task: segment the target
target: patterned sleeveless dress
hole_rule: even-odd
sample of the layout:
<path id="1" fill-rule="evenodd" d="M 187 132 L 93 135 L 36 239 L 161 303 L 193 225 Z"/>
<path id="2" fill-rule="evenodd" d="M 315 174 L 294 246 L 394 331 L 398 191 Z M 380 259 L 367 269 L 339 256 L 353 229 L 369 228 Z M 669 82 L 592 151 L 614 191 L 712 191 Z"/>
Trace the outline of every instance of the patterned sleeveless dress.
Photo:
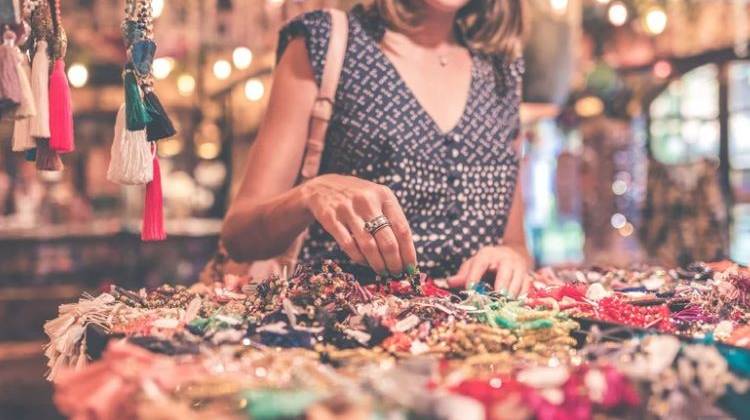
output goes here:
<path id="1" fill-rule="evenodd" d="M 400 203 L 412 228 L 420 269 L 435 278 L 442 278 L 455 273 L 462 262 L 473 255 L 481 247 L 500 243 L 504 233 L 518 175 L 518 159 L 511 144 L 519 132 L 520 85 L 523 68 L 522 58 L 511 60 L 470 50 L 473 63 L 469 96 L 464 112 L 456 126 L 444 133 L 419 103 L 378 44 L 385 31 L 384 21 L 370 16 L 361 5 L 349 12 L 348 44 L 336 95 L 335 107 L 326 137 L 320 172 L 352 175 L 391 187 Z M 316 80 L 320 84 L 331 27 L 331 17 L 327 11 L 313 11 L 295 18 L 281 30 L 277 58 L 281 57 L 289 42 L 296 37 L 303 37 Z M 313 224 L 300 256 L 300 262 L 316 264 L 325 259 L 349 260 L 332 238 L 319 224 Z M 359 273 L 364 271 L 350 265 L 346 268 Z"/>

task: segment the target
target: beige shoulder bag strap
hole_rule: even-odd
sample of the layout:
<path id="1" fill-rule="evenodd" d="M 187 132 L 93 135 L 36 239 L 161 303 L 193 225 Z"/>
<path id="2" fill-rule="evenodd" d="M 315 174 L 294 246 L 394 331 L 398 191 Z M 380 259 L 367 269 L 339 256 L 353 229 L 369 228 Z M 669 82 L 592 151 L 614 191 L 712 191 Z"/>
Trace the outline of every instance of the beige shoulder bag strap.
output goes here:
<path id="1" fill-rule="evenodd" d="M 317 176 L 325 143 L 325 137 L 329 121 L 332 115 L 336 92 L 347 46 L 348 30 L 348 23 L 346 13 L 340 10 L 329 9 L 332 21 L 331 31 L 319 92 L 312 109 L 305 155 L 300 174 L 303 181 Z"/>
<path id="2" fill-rule="evenodd" d="M 348 21 L 346 13 L 340 10 L 328 9 L 332 20 L 330 37 L 318 94 L 312 109 L 304 158 L 299 175 L 299 181 L 303 182 L 318 175 L 325 144 L 325 138 L 330 119 L 333 113 L 336 92 L 348 42 Z M 262 279 L 273 274 L 280 274 L 285 267 L 291 273 L 294 269 L 307 231 L 299 236 L 285 253 L 275 258 L 251 263 L 248 272 L 254 279 Z"/>

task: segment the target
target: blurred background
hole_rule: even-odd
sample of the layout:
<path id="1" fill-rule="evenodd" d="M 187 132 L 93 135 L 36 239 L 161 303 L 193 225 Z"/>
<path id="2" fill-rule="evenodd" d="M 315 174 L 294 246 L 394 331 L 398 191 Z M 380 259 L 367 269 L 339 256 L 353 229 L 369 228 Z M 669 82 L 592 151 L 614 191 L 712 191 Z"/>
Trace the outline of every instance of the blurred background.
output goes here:
<path id="1" fill-rule="evenodd" d="M 538 265 L 628 265 L 652 263 L 670 266 L 727 257 L 750 264 L 750 95 L 750 2 L 746 0 L 526 0 L 529 24 L 525 50 L 526 66 L 522 112 L 526 138 L 522 181 L 525 185 L 527 235 Z M 17 409 L 15 419 L 54 417 L 41 376 L 41 324 L 54 316 L 58 304 L 114 282 L 132 288 L 164 283 L 192 283 L 216 250 L 221 220 L 243 172 L 245 158 L 263 114 L 270 86 L 278 29 L 287 20 L 304 11 L 325 7 L 349 8 L 355 2 L 312 0 L 152 0 L 157 51 L 153 69 L 155 88 L 178 128 L 178 136 L 157 143 L 162 166 L 168 241 L 142 244 L 139 237 L 143 188 L 122 187 L 105 180 L 116 112 L 123 99 L 121 71 L 126 55 L 119 26 L 125 10 L 123 0 L 64 0 L 61 19 L 68 33 L 67 73 L 72 90 L 77 151 L 63 156 L 64 172 L 39 172 L 11 149 L 12 121 L 0 122 L 0 358 L 0 363 L 15 369 L 0 369 L 0 405 Z M 28 395 L 37 395 L 29 412 Z"/>

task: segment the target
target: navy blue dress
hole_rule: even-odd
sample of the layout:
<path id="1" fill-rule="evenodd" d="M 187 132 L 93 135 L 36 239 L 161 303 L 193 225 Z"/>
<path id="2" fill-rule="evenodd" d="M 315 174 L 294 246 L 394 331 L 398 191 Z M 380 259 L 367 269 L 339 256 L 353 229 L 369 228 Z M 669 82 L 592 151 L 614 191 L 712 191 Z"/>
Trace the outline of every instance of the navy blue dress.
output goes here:
<path id="1" fill-rule="evenodd" d="M 337 91 L 334 112 L 328 129 L 320 173 L 334 173 L 352 175 L 390 187 L 400 202 L 412 229 L 421 270 L 436 278 L 455 274 L 461 263 L 483 246 L 500 244 L 504 233 L 518 174 L 518 159 L 511 145 L 519 130 L 520 85 L 523 68 L 522 58 L 513 60 L 471 51 L 473 65 L 469 98 L 464 112 L 456 126 L 448 132 L 443 132 L 419 103 L 378 44 L 385 30 L 384 22 L 367 14 L 360 5 L 349 12 L 348 45 Z M 331 27 L 330 13 L 315 10 L 295 18 L 282 29 L 277 54 L 279 58 L 294 37 L 303 37 L 317 82 L 320 83 Z M 300 255 L 301 262 L 317 263 L 328 258 L 347 260 L 330 235 L 314 223 Z"/>

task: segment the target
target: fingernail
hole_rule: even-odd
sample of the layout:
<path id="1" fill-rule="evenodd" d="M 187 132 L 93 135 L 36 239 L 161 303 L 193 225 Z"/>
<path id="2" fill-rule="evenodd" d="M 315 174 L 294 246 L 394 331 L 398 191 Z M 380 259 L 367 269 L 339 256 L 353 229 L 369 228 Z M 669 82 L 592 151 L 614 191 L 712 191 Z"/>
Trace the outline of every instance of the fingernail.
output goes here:
<path id="1" fill-rule="evenodd" d="M 416 269 L 415 265 L 411 264 L 410 264 L 406 266 L 406 271 L 408 275 L 412 276 L 416 274 Z"/>

